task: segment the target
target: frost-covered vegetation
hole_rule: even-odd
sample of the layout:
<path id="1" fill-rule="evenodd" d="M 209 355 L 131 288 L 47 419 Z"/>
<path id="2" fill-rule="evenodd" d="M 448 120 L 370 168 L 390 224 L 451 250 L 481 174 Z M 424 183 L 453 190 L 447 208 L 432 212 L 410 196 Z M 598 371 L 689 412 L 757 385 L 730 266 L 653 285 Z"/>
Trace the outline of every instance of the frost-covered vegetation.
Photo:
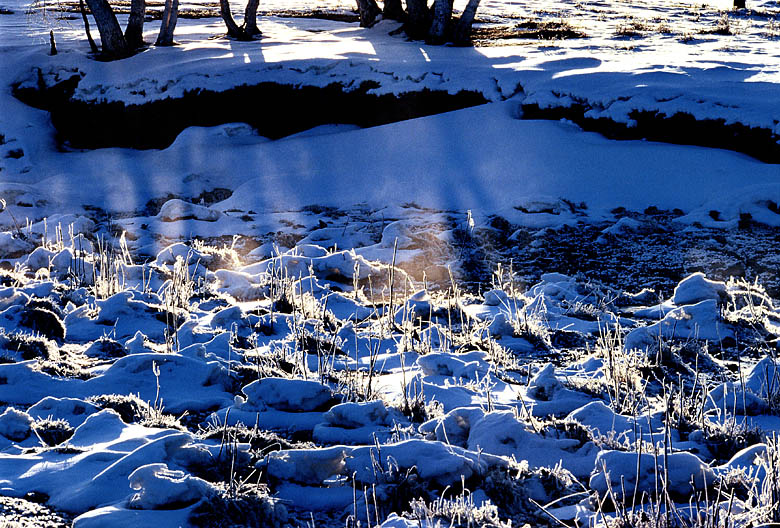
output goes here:
<path id="1" fill-rule="evenodd" d="M 777 440 L 780 382 L 775 356 L 780 312 L 761 285 L 736 278 L 722 283 L 695 272 L 680 281 L 666 299 L 649 291 L 629 292 L 578 276 L 549 273 L 527 288 L 508 265 L 499 266 L 480 294 L 457 279 L 422 283 L 396 265 L 398 241 L 389 264 L 369 260 L 353 252 L 304 243 L 243 266 L 235 249 L 202 243 L 168 245 L 151 262 L 136 263 L 123 238 L 110 244 L 77 235 L 43 244 L 0 273 L 0 400 L 6 403 L 0 421 L 2 494 L 37 497 L 74 518 L 76 527 L 141 524 L 213 526 L 252 525 L 383 526 L 501 526 L 569 522 L 628 525 L 756 526 L 776 521 L 780 476 Z"/>

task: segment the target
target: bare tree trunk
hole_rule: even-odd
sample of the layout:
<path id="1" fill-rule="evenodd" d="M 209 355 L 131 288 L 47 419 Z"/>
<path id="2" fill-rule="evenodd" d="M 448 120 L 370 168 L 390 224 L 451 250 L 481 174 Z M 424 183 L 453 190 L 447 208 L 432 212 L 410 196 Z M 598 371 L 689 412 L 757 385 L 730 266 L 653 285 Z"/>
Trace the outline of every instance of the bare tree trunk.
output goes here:
<path id="1" fill-rule="evenodd" d="M 446 33 L 452 17 L 453 1 L 451 0 L 436 0 L 434 4 L 434 9 L 433 20 L 428 34 L 430 42 L 436 44 L 443 43 L 446 39 Z"/>
<path id="2" fill-rule="evenodd" d="M 375 22 L 377 16 L 382 12 L 375 0 L 357 0 L 360 17 L 360 27 L 371 27 Z"/>
<path id="3" fill-rule="evenodd" d="M 384 18 L 399 21 L 403 21 L 405 18 L 405 13 L 402 6 L 401 0 L 384 0 L 384 8 L 382 13 Z"/>
<path id="4" fill-rule="evenodd" d="M 257 26 L 257 12 L 259 4 L 259 0 L 248 0 L 245 10 L 244 21 L 244 30 L 248 36 L 256 36 L 261 34 L 261 32 Z"/>
<path id="5" fill-rule="evenodd" d="M 143 29 L 146 5 L 144 0 L 132 0 L 127 26 L 125 30 L 125 40 L 130 48 L 136 49 L 144 46 L 143 35 Z"/>
<path id="6" fill-rule="evenodd" d="M 86 0 L 99 31 L 101 37 L 102 49 L 102 54 L 111 57 L 123 57 L 129 55 L 129 50 L 120 26 L 114 13 L 107 0 Z"/>
<path id="7" fill-rule="evenodd" d="M 407 7 L 408 17 L 405 27 L 405 31 L 408 36 L 413 39 L 422 39 L 426 37 L 430 24 L 430 11 L 425 0 L 407 0 Z"/>
<path id="8" fill-rule="evenodd" d="M 224 22 L 225 22 L 227 29 L 227 35 L 240 40 L 251 40 L 252 38 L 243 27 L 239 26 L 234 20 L 228 0 L 220 0 L 220 12 Z"/>
<path id="9" fill-rule="evenodd" d="M 52 56 L 57 54 L 57 50 L 53 30 L 50 30 L 50 55 L 53 55 Z"/>
<path id="10" fill-rule="evenodd" d="M 166 0 L 165 3 L 162 21 L 160 30 L 156 44 L 158 46 L 170 46 L 174 44 L 173 37 L 178 15 L 179 0 Z"/>
<path id="11" fill-rule="evenodd" d="M 455 30 L 455 34 L 453 40 L 455 44 L 462 45 L 470 43 L 470 35 L 473 22 L 481 0 L 469 0 L 469 1 L 460 18 Z"/>
<path id="12" fill-rule="evenodd" d="M 84 0 L 79 0 L 80 10 L 85 27 L 86 34 L 92 53 L 96 54 L 100 52 L 94 40 L 91 35 L 90 25 L 88 19 L 84 3 Z"/>

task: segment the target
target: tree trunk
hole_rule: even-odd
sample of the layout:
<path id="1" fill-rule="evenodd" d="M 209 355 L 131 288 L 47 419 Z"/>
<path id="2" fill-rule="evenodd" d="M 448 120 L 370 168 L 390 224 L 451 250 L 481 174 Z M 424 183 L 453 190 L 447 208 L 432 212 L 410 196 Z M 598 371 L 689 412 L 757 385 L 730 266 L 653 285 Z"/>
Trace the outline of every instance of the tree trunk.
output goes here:
<path id="1" fill-rule="evenodd" d="M 220 12 L 227 29 L 227 35 L 240 40 L 251 40 L 251 37 L 243 27 L 238 26 L 233 17 L 228 0 L 220 0 Z"/>
<path id="2" fill-rule="evenodd" d="M 177 22 L 178 12 L 179 0 L 166 0 L 163 15 L 160 31 L 156 43 L 157 46 L 172 46 L 174 43 L 173 39 L 175 27 Z"/>
<path id="3" fill-rule="evenodd" d="M 402 6 L 401 0 L 384 0 L 384 8 L 382 13 L 384 18 L 399 21 L 405 21 L 405 13 Z"/>
<path id="4" fill-rule="evenodd" d="M 442 44 L 446 39 L 446 33 L 452 17 L 453 0 L 436 0 L 434 4 L 434 11 L 432 23 L 428 34 L 430 42 L 434 44 Z"/>
<path id="5" fill-rule="evenodd" d="M 91 35 L 90 25 L 88 19 L 84 3 L 84 0 L 79 0 L 80 10 L 85 27 L 86 34 L 92 53 L 95 54 L 99 53 L 99 50 L 94 40 Z"/>
<path id="6" fill-rule="evenodd" d="M 102 49 L 102 54 L 108 57 L 117 58 L 129 55 L 129 49 L 120 26 L 114 13 L 107 0 L 86 0 L 99 31 L 101 37 Z"/>
<path id="7" fill-rule="evenodd" d="M 456 45 L 464 45 L 469 44 L 472 25 L 480 2 L 480 0 L 469 0 L 466 7 L 461 15 L 455 30 L 455 34 L 453 40 Z"/>
<path id="8" fill-rule="evenodd" d="M 261 34 L 261 32 L 257 26 L 257 12 L 259 4 L 259 0 L 248 0 L 245 11 L 244 20 L 244 31 L 250 36 L 256 36 Z"/>
<path id="9" fill-rule="evenodd" d="M 143 29 L 145 13 L 145 0 L 132 0 L 127 26 L 125 30 L 125 39 L 128 45 L 132 49 L 136 49 L 144 46 L 143 35 Z"/>
<path id="10" fill-rule="evenodd" d="M 374 25 L 377 16 L 382 12 L 378 6 L 375 0 L 357 0 L 360 17 L 360 27 L 370 27 Z"/>
<path id="11" fill-rule="evenodd" d="M 407 0 L 407 5 L 408 17 L 405 27 L 405 31 L 408 36 L 413 39 L 423 39 L 427 36 L 430 25 L 430 11 L 425 0 Z"/>

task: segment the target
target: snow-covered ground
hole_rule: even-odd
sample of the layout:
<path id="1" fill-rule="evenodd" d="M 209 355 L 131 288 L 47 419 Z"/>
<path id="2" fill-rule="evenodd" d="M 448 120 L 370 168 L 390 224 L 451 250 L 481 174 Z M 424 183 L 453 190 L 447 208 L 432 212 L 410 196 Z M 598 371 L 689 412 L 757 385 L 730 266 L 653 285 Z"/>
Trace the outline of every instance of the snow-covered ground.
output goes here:
<path id="1" fill-rule="evenodd" d="M 3 193 L 13 209 L 12 196 L 22 192 L 31 203 L 45 202 L 53 206 L 17 213 L 38 220 L 54 212 L 76 212 L 85 204 L 111 212 L 138 212 L 150 199 L 172 194 L 191 198 L 216 187 L 237 191 L 232 199 L 214 206 L 215 210 L 288 211 L 312 204 L 345 207 L 364 202 L 372 209 L 411 202 L 439 210 L 471 211 L 476 215 L 496 213 L 542 197 L 584 202 L 595 219 L 613 207 L 683 209 L 692 221 L 709 222 L 707 212 L 724 209 L 720 225 L 731 226 L 741 209 L 754 213 L 751 202 L 778 201 L 777 166 L 762 164 L 735 153 L 638 141 L 612 142 L 564 123 L 518 120 L 521 105 L 566 105 L 575 100 L 591 103 L 590 115 L 629 124 L 631 110 L 649 109 L 670 115 L 682 111 L 701 119 L 717 119 L 776 132 L 780 115 L 776 105 L 779 58 L 773 29 L 777 10 L 772 4 L 760 5 L 762 16 L 721 13 L 709 7 L 631 2 L 604 6 L 598 3 L 488 3 L 481 12 L 485 20 L 513 15 L 524 20 L 562 20 L 581 29 L 588 38 L 561 40 L 500 40 L 501 46 L 470 48 L 439 47 L 406 42 L 404 36 L 387 34 L 398 25 L 387 20 L 368 30 L 340 22 L 269 17 L 260 19 L 263 40 L 246 43 L 210 38 L 223 32 L 220 19 L 180 20 L 176 48 L 152 48 L 129 59 L 111 63 L 89 61 L 78 19 L 70 20 L 57 32 L 61 53 L 49 58 L 47 41 L 32 30 L 22 4 L 7 4 L 16 14 L 3 16 L 1 76 L 4 80 L 0 129 L 5 138 L 4 153 L 22 150 L 22 158 L 2 158 L 3 184 L 34 185 L 32 190 L 16 185 Z M 379 84 L 370 93 L 399 93 L 426 88 L 454 92 L 472 89 L 496 104 L 374 128 L 270 142 L 238 127 L 186 130 L 171 147 L 159 152 L 110 149 L 86 152 L 57 152 L 47 113 L 32 110 L 11 96 L 9 82 L 38 83 L 38 67 L 45 83 L 83 73 L 73 98 L 141 103 L 199 88 L 218 91 L 259 81 L 322 87 L 336 82 L 355 89 L 366 80 Z M 620 31 L 627 17 L 645 22 L 640 37 L 625 37 Z M 706 34 L 722 16 L 727 17 L 733 35 Z M 147 24 L 147 40 L 154 40 L 155 23 Z M 771 213 L 761 220 L 777 223 Z"/>
<path id="2" fill-rule="evenodd" d="M 90 59 L 79 19 L 32 13 L 19 0 L 0 0 L 0 495 L 15 500 L 18 522 L 58 515 L 77 526 L 358 526 L 390 526 L 554 524 L 554 519 L 596 524 L 660 505 L 680 517 L 692 515 L 691 498 L 728 511 L 740 527 L 769 522 L 780 451 L 770 436 L 780 430 L 776 354 L 780 321 L 777 243 L 780 224 L 780 168 L 740 152 L 696 146 L 707 138 L 676 138 L 677 143 L 608 139 L 565 119 L 531 120 L 528 111 L 582 111 L 583 123 L 609 123 L 624 131 L 643 130 L 637 112 L 685 116 L 718 130 L 754 130 L 776 144 L 780 130 L 777 2 L 749 3 L 750 11 L 719 11 L 729 6 L 655 2 L 483 2 L 474 47 L 435 46 L 407 41 L 390 20 L 365 30 L 353 22 L 273 15 L 315 9 L 350 15 L 351 2 L 274 2 L 261 5 L 262 40 L 228 41 L 217 18 L 179 19 L 175 48 L 151 48 L 119 62 Z M 332 122 L 273 141 L 241 122 L 186 128 L 165 149 L 77 149 L 57 135 L 49 114 L 14 98 L 13 87 L 37 91 L 79 75 L 71 102 L 140 105 L 266 83 L 395 96 L 428 89 L 443 99 L 466 91 L 481 95 L 487 104 L 368 128 Z M 585 34 L 573 39 L 496 38 L 543 22 Z M 48 28 L 54 27 L 59 53 L 49 57 Z M 10 506 L 0 501 L 0 514 L 17 523 Z M 149 22 L 145 39 L 153 42 L 158 23 Z M 164 125 L 149 115 L 149 130 Z"/>

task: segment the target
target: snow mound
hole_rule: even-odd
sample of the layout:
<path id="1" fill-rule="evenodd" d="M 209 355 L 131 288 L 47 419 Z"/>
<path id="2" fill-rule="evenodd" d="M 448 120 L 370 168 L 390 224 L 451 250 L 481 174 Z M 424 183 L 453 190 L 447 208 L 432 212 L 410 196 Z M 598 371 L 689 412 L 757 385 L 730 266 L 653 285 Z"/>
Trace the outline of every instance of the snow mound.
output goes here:
<path id="1" fill-rule="evenodd" d="M 626 351 L 638 350 L 651 354 L 658 350 L 657 343 L 658 338 L 669 339 L 697 339 L 718 342 L 728 337 L 734 338 L 734 330 L 722 320 L 718 302 L 714 299 L 706 299 L 695 304 L 687 305 L 676 308 L 668 312 L 661 321 L 647 326 L 634 329 L 627 334 L 624 341 L 624 347 Z"/>
<path id="2" fill-rule="evenodd" d="M 707 401 L 705 405 L 705 410 L 718 412 L 725 416 L 731 413 L 739 415 L 754 415 L 767 410 L 769 403 L 777 398 L 780 393 L 780 370 L 772 357 L 766 356 L 751 368 L 745 377 L 744 382 L 725 382 L 719 385 L 709 392 Z"/>
<path id="3" fill-rule="evenodd" d="M 326 386 L 315 381 L 281 378 L 264 378 L 253 382 L 241 389 L 247 397 L 247 401 L 241 408 L 246 409 L 256 409 L 261 410 L 267 407 L 286 412 L 307 412 L 319 410 L 333 398 L 331 390 Z"/>
<path id="4" fill-rule="evenodd" d="M 135 509 L 168 509 L 184 507 L 214 494 L 216 489 L 206 481 L 179 470 L 170 470 L 166 463 L 153 463 L 138 467 L 128 477 L 131 489 L 138 490 L 128 499 L 128 506 Z"/>
<path id="5" fill-rule="evenodd" d="M 726 297 L 726 284 L 722 282 L 708 280 L 703 273 L 697 272 L 687 277 L 680 282 L 675 289 L 672 301 L 677 306 L 697 304 L 702 301 L 709 300 L 720 302 Z"/>
<path id="6" fill-rule="evenodd" d="M 607 450 L 599 453 L 595 463 L 596 470 L 590 479 L 590 487 L 604 496 L 610 488 L 617 500 L 630 503 L 635 492 L 653 495 L 656 489 L 663 489 L 663 481 L 668 476 L 667 491 L 677 497 L 688 496 L 696 490 L 702 490 L 712 485 L 716 479 L 716 474 L 710 466 L 691 453 L 683 452 L 661 454 L 657 457 L 652 454 Z"/>
<path id="7" fill-rule="evenodd" d="M 50 418 L 56 420 L 61 419 L 66 421 L 72 427 L 77 427 L 83 423 L 90 415 L 100 411 L 98 407 L 84 400 L 73 398 L 63 398 L 45 397 L 37 403 L 29 408 L 27 412 L 32 417 L 36 419 L 45 419 Z"/>
<path id="8" fill-rule="evenodd" d="M 29 437 L 32 432 L 33 418 L 27 413 L 16 409 L 12 407 L 8 407 L 0 416 L 0 434 L 12 441 L 22 441 Z"/>
<path id="9" fill-rule="evenodd" d="M 220 219 L 221 214 L 217 211 L 208 208 L 203 206 L 184 201 L 180 199 L 171 199 L 164 203 L 158 215 L 159 219 L 165 222 L 172 222 L 182 220 L 190 220 L 190 219 L 210 222 L 214 222 Z"/>
<path id="10" fill-rule="evenodd" d="M 355 428 L 370 425 L 386 425 L 389 414 L 382 400 L 378 400 L 366 402 L 349 402 L 336 405 L 323 415 L 329 424 L 340 427 L 349 428 Z"/>
<path id="11" fill-rule="evenodd" d="M 562 384 L 555 376 L 555 367 L 552 363 L 548 363 L 536 373 L 529 383 L 526 392 L 527 395 L 537 400 L 548 401 L 552 399 L 557 392 L 564 388 Z"/>
<path id="12" fill-rule="evenodd" d="M 658 433 L 661 423 L 646 416 L 634 417 L 624 416 L 616 413 L 601 401 L 593 401 L 569 414 L 565 420 L 579 423 L 589 429 L 594 436 L 610 437 L 619 442 L 626 440 L 632 443 L 638 439 L 645 437 L 650 438 L 650 433 Z"/>
<path id="13" fill-rule="evenodd" d="M 443 417 L 430 420 L 424 423 L 419 426 L 419 432 L 441 442 L 466 447 L 471 429 L 472 425 L 481 420 L 485 413 L 482 409 L 473 407 L 458 407 L 446 413 Z"/>
<path id="14" fill-rule="evenodd" d="M 466 361 L 450 354 L 442 353 L 433 353 L 420 356 L 417 360 L 417 364 L 422 370 L 424 376 L 441 376 L 472 380 L 477 378 L 480 374 L 484 374 L 487 370 L 486 366 L 477 361 Z"/>

